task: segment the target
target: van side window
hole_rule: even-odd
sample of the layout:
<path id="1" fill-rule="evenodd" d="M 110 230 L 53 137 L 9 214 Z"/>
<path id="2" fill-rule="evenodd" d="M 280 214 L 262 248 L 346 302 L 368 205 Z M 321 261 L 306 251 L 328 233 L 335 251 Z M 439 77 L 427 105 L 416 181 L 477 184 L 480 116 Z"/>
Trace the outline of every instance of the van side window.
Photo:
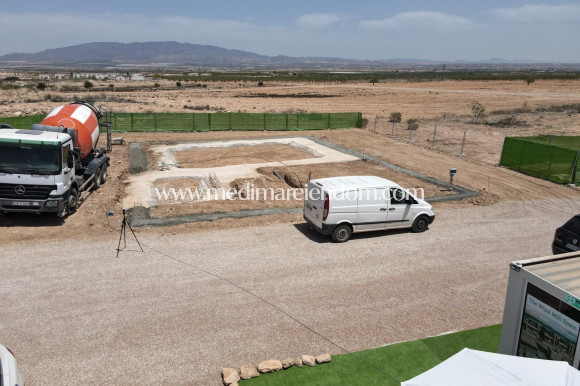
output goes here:
<path id="1" fill-rule="evenodd" d="M 390 202 L 392 205 L 401 204 L 406 204 L 410 203 L 410 198 L 406 192 L 400 188 L 390 188 Z"/>

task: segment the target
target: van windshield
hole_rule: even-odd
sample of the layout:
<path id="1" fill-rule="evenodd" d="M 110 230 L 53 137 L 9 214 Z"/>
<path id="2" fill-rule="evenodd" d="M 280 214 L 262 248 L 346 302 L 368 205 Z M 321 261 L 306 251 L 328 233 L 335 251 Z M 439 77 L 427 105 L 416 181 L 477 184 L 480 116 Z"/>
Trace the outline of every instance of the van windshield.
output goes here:
<path id="1" fill-rule="evenodd" d="M 0 173 L 40 174 L 58 174 L 61 169 L 61 150 L 60 146 L 20 143 L 0 143 Z"/>

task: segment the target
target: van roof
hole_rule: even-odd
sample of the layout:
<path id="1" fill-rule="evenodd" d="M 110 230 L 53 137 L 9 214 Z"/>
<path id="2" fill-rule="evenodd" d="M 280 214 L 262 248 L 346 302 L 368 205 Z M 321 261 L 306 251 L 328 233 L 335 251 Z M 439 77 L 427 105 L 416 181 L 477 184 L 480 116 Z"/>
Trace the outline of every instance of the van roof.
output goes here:
<path id="1" fill-rule="evenodd" d="M 353 187 L 360 188 L 385 187 L 399 187 L 398 184 L 390 180 L 384 178 L 373 176 L 345 176 L 343 177 L 334 177 L 311 180 L 311 183 L 322 185 L 326 190 L 336 190 Z"/>

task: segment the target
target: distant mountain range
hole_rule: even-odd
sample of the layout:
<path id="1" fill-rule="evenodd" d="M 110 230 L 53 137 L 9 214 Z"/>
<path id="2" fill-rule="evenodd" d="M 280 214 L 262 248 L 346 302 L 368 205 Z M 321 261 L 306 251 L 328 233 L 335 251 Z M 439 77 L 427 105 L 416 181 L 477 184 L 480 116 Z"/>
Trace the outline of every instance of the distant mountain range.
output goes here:
<path id="1" fill-rule="evenodd" d="M 367 69 L 395 66 L 405 63 L 415 66 L 431 66 L 444 62 L 439 61 L 415 59 L 365 60 L 317 57 L 267 56 L 245 51 L 229 49 L 214 46 L 169 41 L 161 42 L 126 43 L 100 42 L 89 43 L 54 49 L 50 49 L 36 53 L 14 53 L 0 56 L 0 65 L 15 67 L 37 67 L 48 66 L 73 68 L 131 67 L 146 66 L 158 68 L 166 68 L 190 66 L 209 67 L 244 68 L 260 67 L 269 68 L 342 68 Z M 460 61 L 452 62 L 459 66 L 473 64 L 496 64 L 541 63 L 536 61 L 515 61 L 496 58 L 480 62 Z"/>

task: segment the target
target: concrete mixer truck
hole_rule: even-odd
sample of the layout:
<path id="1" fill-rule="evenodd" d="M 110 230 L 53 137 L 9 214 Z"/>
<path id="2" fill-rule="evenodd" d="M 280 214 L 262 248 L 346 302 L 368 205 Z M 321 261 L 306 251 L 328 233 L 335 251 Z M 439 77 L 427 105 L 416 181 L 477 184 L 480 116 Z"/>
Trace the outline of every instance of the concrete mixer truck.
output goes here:
<path id="1" fill-rule="evenodd" d="M 41 123 L 32 125 L 30 129 L 20 130 L 6 124 L 0 124 L 0 210 L 5 214 L 16 212 L 39 213 L 51 212 L 60 217 L 64 217 L 74 212 L 80 200 L 91 190 L 98 189 L 107 179 L 107 170 L 109 163 L 107 152 L 111 150 L 110 141 L 110 122 L 100 123 L 107 128 L 107 148 L 97 146 L 100 134 L 99 120 L 106 116 L 110 118 L 110 111 L 98 109 L 88 102 L 80 101 L 58 107 L 50 112 Z"/>

